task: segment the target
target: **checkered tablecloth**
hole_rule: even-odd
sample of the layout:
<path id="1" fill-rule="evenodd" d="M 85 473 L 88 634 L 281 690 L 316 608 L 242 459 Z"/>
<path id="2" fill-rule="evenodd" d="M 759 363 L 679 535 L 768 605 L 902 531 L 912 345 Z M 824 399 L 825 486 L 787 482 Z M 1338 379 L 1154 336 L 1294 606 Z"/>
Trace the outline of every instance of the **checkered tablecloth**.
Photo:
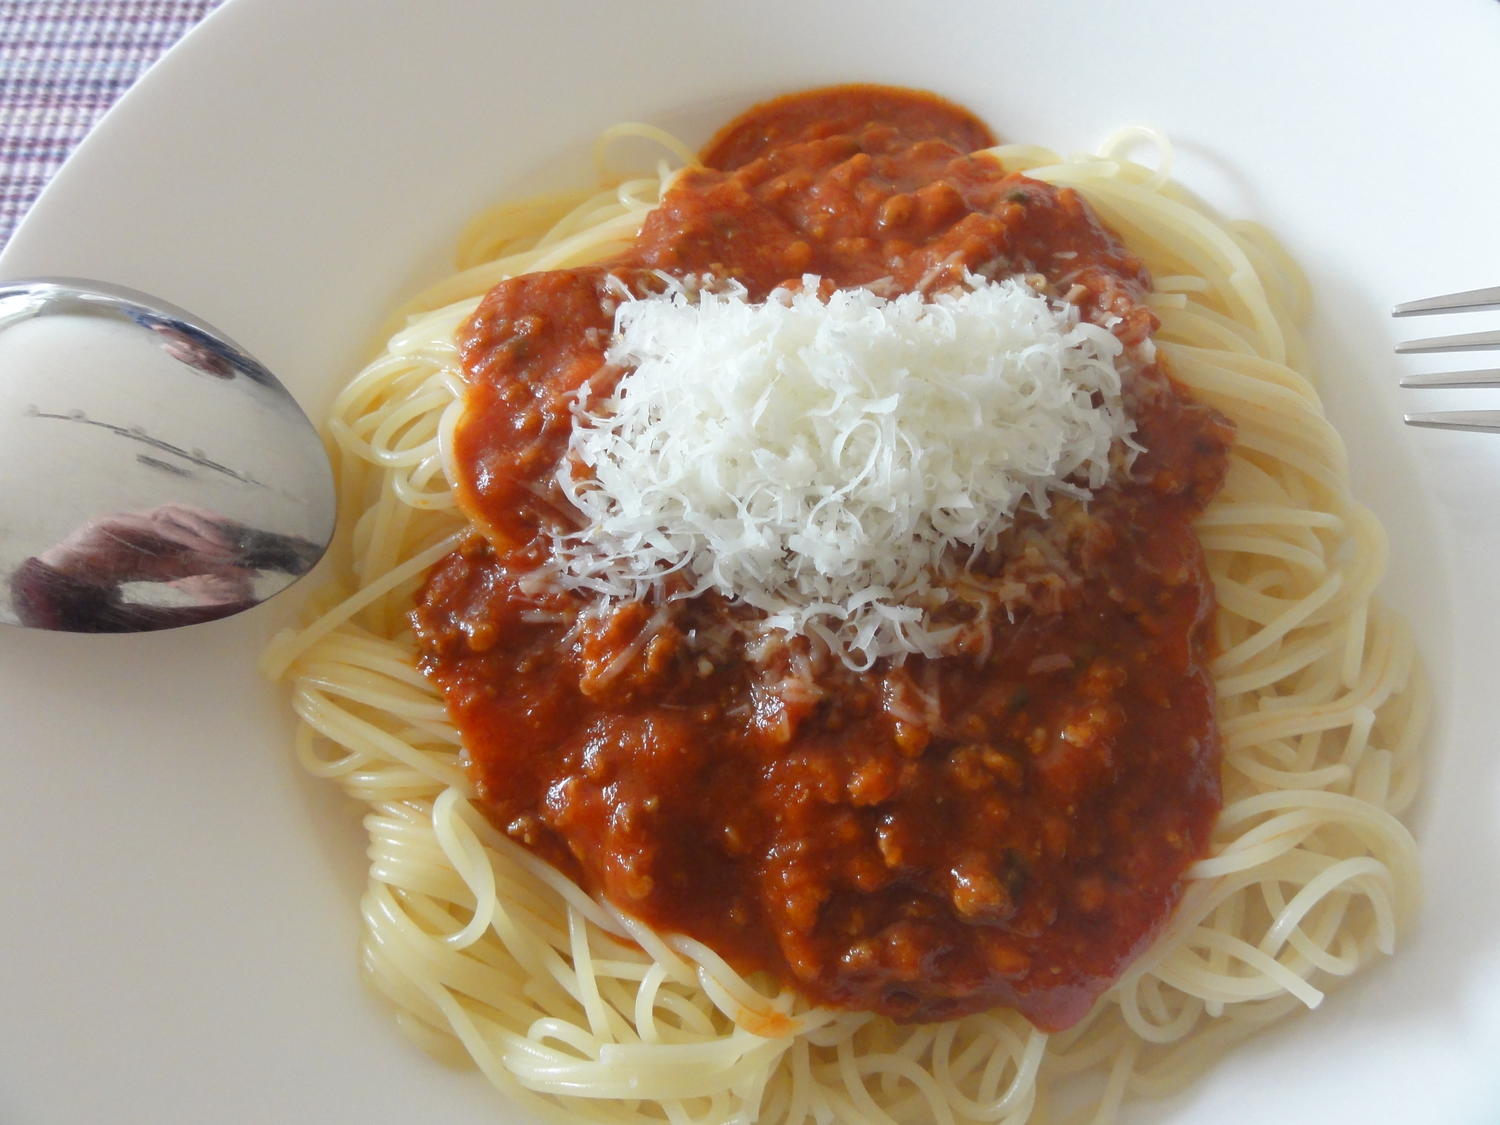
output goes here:
<path id="1" fill-rule="evenodd" d="M 91 126 L 149 66 L 222 0 L 0 0 L 0 247 L 4 244 L 38 193 Z"/>

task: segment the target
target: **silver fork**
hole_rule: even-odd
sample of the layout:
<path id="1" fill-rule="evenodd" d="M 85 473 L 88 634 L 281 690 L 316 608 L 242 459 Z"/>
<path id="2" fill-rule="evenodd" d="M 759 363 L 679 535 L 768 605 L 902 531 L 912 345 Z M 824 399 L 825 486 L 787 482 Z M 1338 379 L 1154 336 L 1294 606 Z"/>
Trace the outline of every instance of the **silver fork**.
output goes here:
<path id="1" fill-rule="evenodd" d="M 1462 292 L 1399 304 L 1392 309 L 1392 317 L 1494 309 L 1500 308 L 1500 286 Z M 1404 417 L 1408 425 L 1500 434 L 1500 410 L 1470 411 L 1407 413 Z M 1488 331 L 1407 341 L 1396 345 L 1397 354 L 1442 353 L 1500 349 L 1500 331 Z M 1480 370 L 1405 376 L 1399 385 L 1410 388 L 1500 388 L 1500 367 Z"/>

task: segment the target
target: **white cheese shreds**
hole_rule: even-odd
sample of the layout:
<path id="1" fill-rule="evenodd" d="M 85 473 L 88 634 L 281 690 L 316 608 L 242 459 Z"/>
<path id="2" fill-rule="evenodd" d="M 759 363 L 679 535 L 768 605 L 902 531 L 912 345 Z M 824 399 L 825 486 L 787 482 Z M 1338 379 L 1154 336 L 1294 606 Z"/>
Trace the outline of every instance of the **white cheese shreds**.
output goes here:
<path id="1" fill-rule="evenodd" d="M 938 655 L 955 630 L 928 625 L 929 613 L 945 601 L 944 580 L 994 543 L 1024 502 L 1045 514 L 1052 492 L 1084 496 L 1107 481 L 1111 446 L 1130 434 L 1116 364 L 1123 349 L 1113 334 L 1015 280 L 981 281 L 928 298 L 914 292 L 890 300 L 858 288 L 819 297 L 819 278 L 807 277 L 800 291 L 779 290 L 757 305 L 738 287 L 669 292 L 620 304 L 607 359 L 625 370 L 610 396 L 591 402 L 586 387 L 577 400 L 570 452 L 557 479 L 585 519 L 582 530 L 555 538 L 554 551 L 564 583 L 611 597 L 665 596 L 667 575 L 678 575 L 671 597 L 714 590 L 766 613 L 765 627 L 820 638 L 853 668 L 885 656 Z"/>

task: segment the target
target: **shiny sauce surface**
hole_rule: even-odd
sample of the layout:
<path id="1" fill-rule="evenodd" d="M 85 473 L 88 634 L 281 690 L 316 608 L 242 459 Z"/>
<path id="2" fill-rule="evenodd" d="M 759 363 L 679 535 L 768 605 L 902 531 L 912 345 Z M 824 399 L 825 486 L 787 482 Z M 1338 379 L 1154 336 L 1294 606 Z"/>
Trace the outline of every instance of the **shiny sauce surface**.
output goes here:
<path id="1" fill-rule="evenodd" d="M 842 87 L 774 100 L 730 123 L 672 186 L 627 254 L 595 267 L 523 276 L 497 284 L 460 334 L 468 390 L 455 445 L 461 504 L 480 530 L 431 572 L 414 612 L 423 668 L 440 686 L 464 740 L 477 803 L 499 829 L 657 930 L 691 935 L 746 972 L 767 971 L 819 1002 L 927 1022 L 1007 1004 L 1049 1031 L 1073 1024 L 1157 933 L 1176 903 L 1184 869 L 1202 853 L 1219 806 L 1219 746 L 1207 660 L 1213 593 L 1191 522 L 1221 484 L 1232 428 L 1146 359 L 1126 371 L 1125 396 L 1143 452 L 1087 503 L 1063 499 L 1044 517 L 1025 513 L 973 572 L 1008 596 L 1002 613 L 955 619 L 967 629 L 954 655 L 852 671 L 795 637 L 751 648 L 702 640 L 742 610 L 711 594 L 665 607 L 640 602 L 600 606 L 540 578 L 551 533 L 578 520 L 551 480 L 568 447 L 570 397 L 586 379 L 607 390 L 613 278 L 648 293 L 656 271 L 737 279 L 755 300 L 810 273 L 836 285 L 934 291 L 976 274 L 1030 277 L 1143 354 L 1154 320 L 1141 303 L 1150 283 L 1143 268 L 1075 193 L 1005 172 L 980 150 L 994 143 L 987 127 L 961 108 L 927 94 L 881 87 Z"/>

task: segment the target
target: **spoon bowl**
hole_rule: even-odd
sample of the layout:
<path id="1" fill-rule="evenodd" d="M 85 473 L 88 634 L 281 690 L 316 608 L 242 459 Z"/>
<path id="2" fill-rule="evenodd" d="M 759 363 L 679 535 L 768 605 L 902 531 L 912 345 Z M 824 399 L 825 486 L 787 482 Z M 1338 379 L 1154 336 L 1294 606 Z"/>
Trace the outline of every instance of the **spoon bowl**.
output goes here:
<path id="1" fill-rule="evenodd" d="M 331 540 L 337 511 L 332 472 L 322 441 L 296 401 L 265 367 L 205 321 L 153 297 L 119 286 L 75 279 L 47 278 L 0 283 L 0 562 L 0 624 L 77 632 L 140 632 L 185 626 L 241 613 L 284 590 L 315 565 Z"/>

